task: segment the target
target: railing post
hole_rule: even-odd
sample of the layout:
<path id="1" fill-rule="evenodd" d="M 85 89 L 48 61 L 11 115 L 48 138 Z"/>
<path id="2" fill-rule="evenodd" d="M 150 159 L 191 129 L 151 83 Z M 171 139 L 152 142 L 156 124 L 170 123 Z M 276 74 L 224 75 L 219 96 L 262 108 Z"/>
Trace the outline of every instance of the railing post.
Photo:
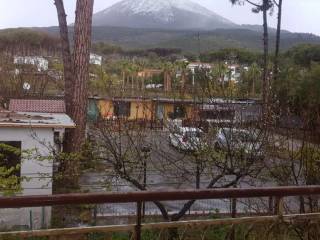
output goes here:
<path id="1" fill-rule="evenodd" d="M 283 197 L 277 197 L 275 201 L 275 214 L 277 214 L 279 219 L 277 220 L 280 222 L 276 225 L 277 237 L 276 239 L 285 239 L 285 237 L 284 232 L 283 232 L 279 223 L 283 222 L 282 221 L 283 219 L 284 210 L 284 206 Z"/>
<path id="2" fill-rule="evenodd" d="M 278 216 L 282 216 L 284 212 L 284 204 L 283 199 L 282 197 L 278 197 L 276 198 L 275 209 L 275 214 L 280 215 Z"/>
<path id="3" fill-rule="evenodd" d="M 46 218 L 45 213 L 45 207 L 41 207 L 41 229 L 45 229 L 46 228 L 45 219 Z"/>
<path id="4" fill-rule="evenodd" d="M 271 195 L 268 200 L 268 203 L 269 213 L 271 216 L 274 212 L 274 203 L 273 198 Z"/>
<path id="5" fill-rule="evenodd" d="M 137 202 L 137 207 L 136 218 L 135 235 L 135 240 L 141 240 L 141 223 L 142 215 L 141 217 L 142 204 L 141 202 Z"/>
<path id="6" fill-rule="evenodd" d="M 236 218 L 237 206 L 237 199 L 235 198 L 234 197 L 231 201 L 231 216 L 232 218 Z"/>
<path id="7" fill-rule="evenodd" d="M 97 205 L 95 205 L 93 211 L 93 226 L 96 226 L 97 224 Z"/>
<path id="8" fill-rule="evenodd" d="M 282 216 L 283 216 L 284 212 L 284 200 L 285 199 L 281 198 L 279 200 L 278 210 L 278 214 Z"/>
<path id="9" fill-rule="evenodd" d="M 237 199 L 236 198 L 232 198 L 231 201 L 231 216 L 232 218 L 236 218 L 237 203 Z M 233 225 L 231 230 L 230 237 L 231 240 L 234 240 L 236 236 L 236 230 L 234 225 Z"/>
<path id="10" fill-rule="evenodd" d="M 146 160 L 147 156 L 145 156 L 144 159 L 143 166 L 144 170 L 143 175 L 143 184 L 145 190 L 147 186 L 147 164 Z M 144 219 L 145 215 L 145 202 L 143 202 L 142 209 L 143 207 L 142 212 L 142 216 Z"/>
<path id="11" fill-rule="evenodd" d="M 29 212 L 29 218 L 30 226 L 29 224 L 30 230 L 33 230 L 33 214 L 31 209 Z"/>

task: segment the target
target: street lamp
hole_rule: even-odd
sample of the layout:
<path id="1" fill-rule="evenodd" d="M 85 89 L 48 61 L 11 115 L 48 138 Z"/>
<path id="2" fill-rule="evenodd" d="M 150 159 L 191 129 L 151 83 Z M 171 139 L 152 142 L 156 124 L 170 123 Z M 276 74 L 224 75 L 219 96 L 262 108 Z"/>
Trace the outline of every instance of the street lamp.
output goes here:
<path id="1" fill-rule="evenodd" d="M 143 154 L 143 186 L 144 190 L 146 190 L 147 182 L 147 160 L 149 157 L 151 150 L 151 146 L 148 144 L 146 144 L 141 147 L 141 151 Z M 145 213 L 145 202 L 143 202 L 142 205 L 142 216 L 144 219 Z"/>
<path id="2" fill-rule="evenodd" d="M 192 75 L 192 85 L 194 88 L 195 82 L 195 68 L 193 68 L 191 69 Z"/>

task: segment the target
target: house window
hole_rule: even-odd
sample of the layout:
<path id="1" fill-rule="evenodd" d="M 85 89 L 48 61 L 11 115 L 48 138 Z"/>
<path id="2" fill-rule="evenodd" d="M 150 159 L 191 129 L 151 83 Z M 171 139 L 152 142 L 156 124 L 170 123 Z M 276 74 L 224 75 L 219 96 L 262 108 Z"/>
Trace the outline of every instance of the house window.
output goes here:
<path id="1" fill-rule="evenodd" d="M 117 117 L 129 117 L 130 115 L 130 109 L 131 105 L 130 102 L 124 102 L 118 101 L 113 103 L 114 107 L 114 115 Z"/>
<path id="2" fill-rule="evenodd" d="M 210 111 L 201 111 L 200 114 L 199 113 L 201 119 L 212 120 L 233 120 L 235 115 L 234 111 L 230 110 L 214 110 Z"/>
<path id="3" fill-rule="evenodd" d="M 19 141 L 0 141 L 0 167 L 4 167 L 8 169 L 13 168 L 16 170 L 12 173 L 15 175 L 20 178 L 20 169 L 16 167 L 21 164 L 21 142 Z"/>
<path id="4" fill-rule="evenodd" d="M 163 120 L 164 118 L 165 109 L 163 104 L 158 104 L 157 107 L 156 115 L 158 120 Z"/>
<path id="5" fill-rule="evenodd" d="M 185 118 L 186 116 L 186 110 L 184 106 L 180 105 L 175 105 L 174 108 L 174 118 Z"/>
<path id="6" fill-rule="evenodd" d="M 60 152 L 61 152 L 62 148 L 61 133 L 58 131 L 54 131 L 54 141 L 56 148 L 57 151 Z"/>

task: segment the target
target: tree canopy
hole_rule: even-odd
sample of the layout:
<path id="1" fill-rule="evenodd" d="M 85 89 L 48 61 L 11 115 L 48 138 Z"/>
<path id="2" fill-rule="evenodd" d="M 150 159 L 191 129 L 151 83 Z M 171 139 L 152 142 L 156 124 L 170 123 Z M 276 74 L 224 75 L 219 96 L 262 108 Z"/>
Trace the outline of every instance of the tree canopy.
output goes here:
<path id="1" fill-rule="evenodd" d="M 260 58 L 261 54 L 256 52 L 245 49 L 239 48 L 226 48 L 220 50 L 202 54 L 201 56 L 201 60 L 205 62 L 226 61 L 235 61 L 244 64 L 251 64 L 258 61 Z"/>
<path id="2" fill-rule="evenodd" d="M 315 45 L 309 44 L 303 44 L 295 47 L 294 47 L 285 53 L 285 57 L 290 58 L 292 58 L 295 64 L 300 65 L 306 67 L 310 67 L 312 62 L 319 62 L 320 64 L 320 46 L 319 44 Z"/>
<path id="3" fill-rule="evenodd" d="M 15 54 L 40 54 L 40 51 L 58 51 L 60 46 L 60 42 L 59 38 L 47 33 L 35 30 L 23 28 L 18 28 L 16 29 L 6 29 L 0 31 L 0 51 L 9 51 Z"/>

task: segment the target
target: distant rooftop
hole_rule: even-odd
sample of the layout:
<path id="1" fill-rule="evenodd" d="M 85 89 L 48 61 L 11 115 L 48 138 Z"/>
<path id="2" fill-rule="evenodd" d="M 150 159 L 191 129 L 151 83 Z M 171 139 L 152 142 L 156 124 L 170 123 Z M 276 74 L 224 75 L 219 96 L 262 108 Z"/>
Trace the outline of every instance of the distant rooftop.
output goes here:
<path id="1" fill-rule="evenodd" d="M 0 111 L 0 127 L 21 127 L 44 128 L 74 128 L 75 124 L 74 123 L 69 116 L 63 113 L 28 113 L 16 112 L 4 111 Z"/>
<path id="2" fill-rule="evenodd" d="M 212 68 L 211 64 L 207 63 L 197 62 L 190 62 L 187 67 L 188 68 L 207 68 L 211 69 Z"/>
<path id="3" fill-rule="evenodd" d="M 66 113 L 66 109 L 65 104 L 63 100 L 43 100 L 23 99 L 11 99 L 9 105 L 9 111 L 16 112 L 25 112 L 46 113 Z"/>

